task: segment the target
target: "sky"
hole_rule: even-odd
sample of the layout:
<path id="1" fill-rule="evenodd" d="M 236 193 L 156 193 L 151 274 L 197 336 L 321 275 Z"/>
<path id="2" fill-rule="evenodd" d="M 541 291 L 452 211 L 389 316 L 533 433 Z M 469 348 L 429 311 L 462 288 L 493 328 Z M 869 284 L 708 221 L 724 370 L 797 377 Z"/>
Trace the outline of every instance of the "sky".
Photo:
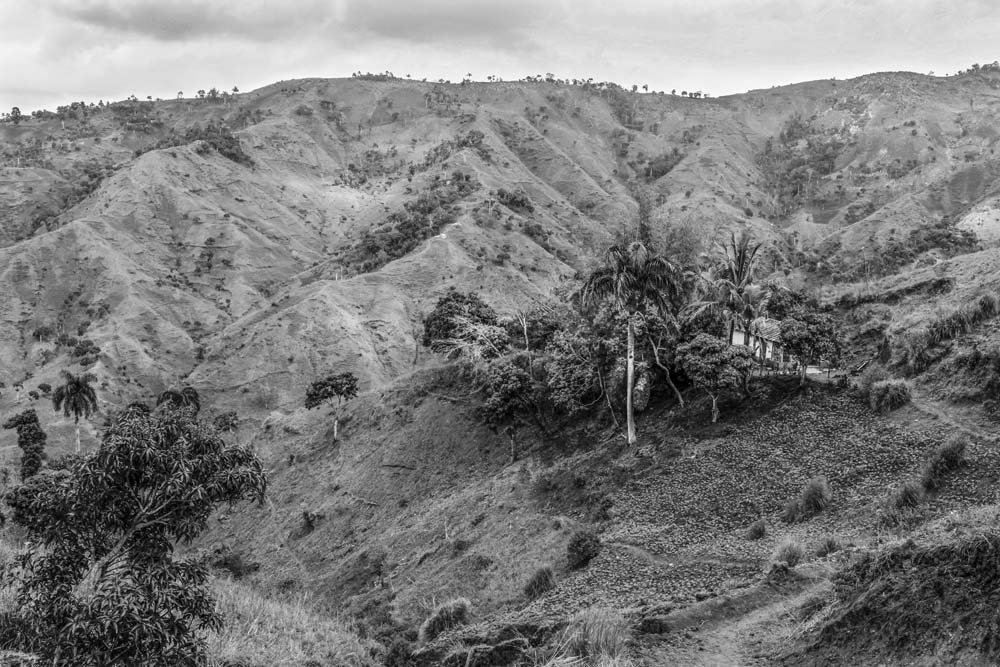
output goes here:
<path id="1" fill-rule="evenodd" d="M 391 71 L 398 76 L 458 81 L 469 72 L 476 81 L 492 75 L 508 80 L 551 72 L 560 78 L 589 78 L 649 86 L 651 90 L 703 91 L 716 96 L 808 80 L 851 77 L 878 71 L 904 70 L 942 75 L 999 58 L 1000 2 L 986 0 L 439 0 L 0 0 L 0 111 L 17 105 L 23 112 L 78 101 L 119 100 L 131 94 L 166 98 L 210 88 L 250 90 L 281 80 L 308 77 L 345 77 L 356 71 Z"/>

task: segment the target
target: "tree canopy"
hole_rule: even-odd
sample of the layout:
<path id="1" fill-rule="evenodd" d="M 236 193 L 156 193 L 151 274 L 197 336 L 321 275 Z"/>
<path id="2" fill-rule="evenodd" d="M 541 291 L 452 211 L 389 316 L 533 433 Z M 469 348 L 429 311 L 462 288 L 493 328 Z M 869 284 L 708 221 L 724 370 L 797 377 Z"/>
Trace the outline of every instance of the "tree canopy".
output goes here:
<path id="1" fill-rule="evenodd" d="M 27 530 L 28 548 L 17 561 L 15 576 L 20 581 L 13 630 L 4 637 L 10 647 L 39 653 L 52 663 L 87 666 L 200 664 L 204 657 L 203 630 L 220 626 L 220 619 L 206 587 L 209 572 L 199 560 L 175 557 L 174 544 L 190 542 L 203 530 L 216 504 L 263 496 L 268 482 L 261 462 L 248 447 L 227 445 L 209 425 L 196 421 L 191 411 L 165 406 L 150 414 L 127 410 L 114 418 L 97 451 L 74 460 L 63 470 L 42 472 L 6 495 L 16 521 Z"/>

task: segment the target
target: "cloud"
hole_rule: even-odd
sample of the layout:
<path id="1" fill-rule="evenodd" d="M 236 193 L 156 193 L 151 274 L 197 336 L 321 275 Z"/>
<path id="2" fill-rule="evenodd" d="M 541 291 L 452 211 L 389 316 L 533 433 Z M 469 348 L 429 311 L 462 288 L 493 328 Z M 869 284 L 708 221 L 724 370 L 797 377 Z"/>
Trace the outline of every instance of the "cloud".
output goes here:
<path id="1" fill-rule="evenodd" d="M 458 1 L 438 0 L 349 0 L 343 7 L 342 27 L 351 32 L 356 32 L 372 38 L 385 38 L 417 44 L 441 44 L 458 43 L 505 48 L 516 48 L 537 43 L 531 33 L 546 22 L 555 21 L 562 12 L 559 4 L 534 2 L 530 0 L 509 0 L 505 1 L 471 0 Z"/>
<path id="2" fill-rule="evenodd" d="M 274 3 L 255 1 L 216 0 L 211 2 L 191 0 L 54 0 L 48 4 L 50 11 L 61 18 L 106 31 L 150 38 L 154 40 L 175 42 L 208 37 L 234 37 L 263 42 L 271 42 L 292 37 L 303 31 L 312 32 L 334 18 L 334 6 L 322 0 L 300 0 L 295 3 Z"/>

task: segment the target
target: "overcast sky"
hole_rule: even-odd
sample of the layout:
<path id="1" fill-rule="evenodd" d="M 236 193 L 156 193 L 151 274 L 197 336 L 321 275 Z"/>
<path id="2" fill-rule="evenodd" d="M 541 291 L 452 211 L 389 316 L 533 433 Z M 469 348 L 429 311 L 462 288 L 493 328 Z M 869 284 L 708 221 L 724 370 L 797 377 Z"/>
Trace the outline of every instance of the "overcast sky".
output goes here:
<path id="1" fill-rule="evenodd" d="M 353 71 L 392 71 L 398 76 L 458 79 L 470 72 L 477 81 L 494 74 L 509 80 L 547 71 L 566 78 L 589 78 L 650 86 L 652 90 L 702 90 L 716 96 L 800 81 L 832 77 L 845 78 L 875 71 L 906 70 L 940 75 L 1000 58 L 1000 3 L 993 0 L 591 0 L 38 0 L 0 0 L 0 111 L 16 105 L 24 111 L 78 100 L 121 99 L 129 95 L 164 97 L 215 87 L 247 91 L 282 79 L 349 76 Z"/>

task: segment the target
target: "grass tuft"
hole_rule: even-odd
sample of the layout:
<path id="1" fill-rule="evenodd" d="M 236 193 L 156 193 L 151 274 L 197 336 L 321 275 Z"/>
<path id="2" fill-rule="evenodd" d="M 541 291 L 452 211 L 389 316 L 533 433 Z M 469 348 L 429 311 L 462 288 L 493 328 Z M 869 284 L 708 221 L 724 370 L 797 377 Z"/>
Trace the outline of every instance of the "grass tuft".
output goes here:
<path id="1" fill-rule="evenodd" d="M 552 659 L 564 661 L 550 664 L 589 664 L 608 667 L 615 666 L 625 667 L 632 664 L 627 652 L 627 645 L 631 637 L 630 625 L 626 618 L 617 610 L 599 607 L 592 607 L 577 613 L 558 637 L 556 654 Z M 587 661 L 574 663 L 565 661 L 572 659 Z"/>
<path id="2" fill-rule="evenodd" d="M 573 570 L 584 568 L 595 557 L 599 554 L 601 547 L 600 539 L 593 533 L 584 529 L 573 534 L 567 546 L 567 561 L 569 569 Z"/>
<path id="3" fill-rule="evenodd" d="M 887 499 L 887 505 L 897 510 L 910 509 L 918 506 L 922 499 L 923 491 L 920 484 L 910 481 L 904 483 L 892 491 Z"/>
<path id="4" fill-rule="evenodd" d="M 836 552 L 840 550 L 840 546 L 839 543 L 834 536 L 828 535 L 822 540 L 816 550 L 816 556 L 821 558 Z"/>
<path id="5" fill-rule="evenodd" d="M 785 563 L 791 568 L 795 567 L 802 559 L 804 555 L 804 550 L 801 544 L 791 539 L 786 539 L 777 547 L 772 557 L 772 561 L 776 563 Z"/>
<path id="6" fill-rule="evenodd" d="M 890 379 L 876 382 L 872 384 L 869 393 L 869 401 L 871 409 L 877 413 L 884 414 L 894 410 L 910 402 L 911 396 L 909 385 L 903 380 Z"/>
<path id="7" fill-rule="evenodd" d="M 419 630 L 419 640 L 423 643 L 431 641 L 444 632 L 454 627 L 468 623 L 469 618 L 470 604 L 466 598 L 457 598 L 438 606 L 423 623 Z"/>
<path id="8" fill-rule="evenodd" d="M 534 600 L 555 587 L 555 579 L 552 567 L 546 565 L 538 569 L 527 582 L 523 590 L 525 596 L 530 600 Z"/>
<path id="9" fill-rule="evenodd" d="M 378 664 L 371 656 L 376 644 L 360 639 L 349 625 L 311 611 L 305 596 L 292 601 L 279 601 L 268 598 L 248 585 L 234 580 L 220 578 L 213 581 L 213 592 L 224 619 L 223 627 L 217 632 L 207 633 L 207 645 L 210 666 L 235 664 L 271 665 L 275 667 L 291 667 L 310 663 L 335 664 L 347 667 L 374 667 Z"/>
<path id="10" fill-rule="evenodd" d="M 961 467 L 965 461 L 965 452 L 967 445 L 967 439 L 961 435 L 954 435 L 935 450 L 931 457 L 926 460 L 922 471 L 921 484 L 926 492 L 934 491 L 940 488 L 946 475 Z"/>
<path id="11" fill-rule="evenodd" d="M 832 494 L 829 483 L 825 476 L 818 476 L 808 481 L 803 487 L 798 497 L 790 500 L 785 505 L 780 518 L 787 523 L 808 519 L 822 512 L 831 502 Z"/>
<path id="12" fill-rule="evenodd" d="M 764 519 L 760 518 L 753 522 L 748 528 L 746 532 L 746 539 L 751 540 L 758 540 L 763 538 L 766 533 L 766 525 Z"/>

